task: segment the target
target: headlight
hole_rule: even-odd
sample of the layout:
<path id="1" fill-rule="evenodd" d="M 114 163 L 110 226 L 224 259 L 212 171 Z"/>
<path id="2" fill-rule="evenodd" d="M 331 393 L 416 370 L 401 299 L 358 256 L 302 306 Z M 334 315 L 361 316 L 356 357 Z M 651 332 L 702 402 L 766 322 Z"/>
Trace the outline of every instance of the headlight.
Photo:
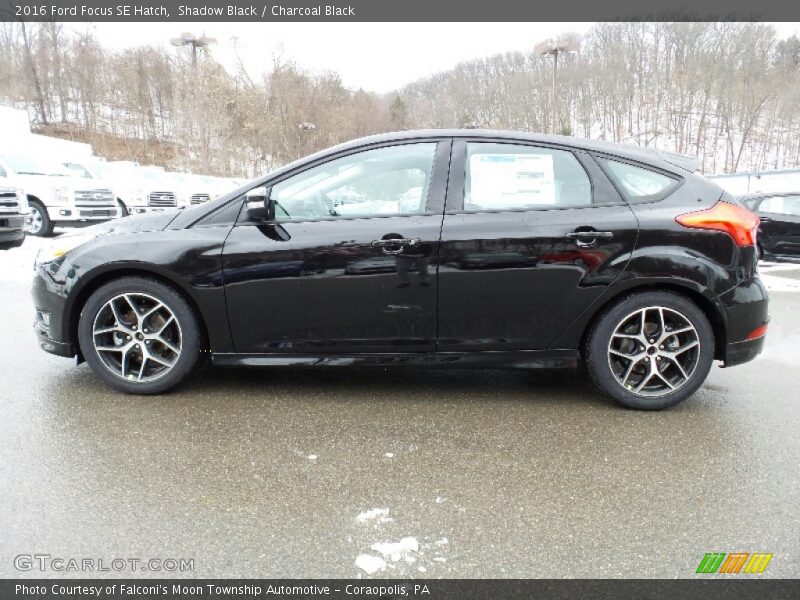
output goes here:
<path id="1" fill-rule="evenodd" d="M 97 237 L 95 234 L 78 233 L 80 234 L 58 236 L 41 247 L 36 257 L 36 264 L 47 263 L 62 257 L 74 249 L 87 243 Z"/>
<path id="2" fill-rule="evenodd" d="M 29 210 L 29 206 L 27 201 L 27 197 L 23 189 L 17 189 L 16 192 L 20 209 L 20 214 L 28 214 Z"/>
<path id="3" fill-rule="evenodd" d="M 137 204 L 146 204 L 148 199 L 147 193 L 143 190 L 136 190 L 131 193 L 131 202 Z"/>

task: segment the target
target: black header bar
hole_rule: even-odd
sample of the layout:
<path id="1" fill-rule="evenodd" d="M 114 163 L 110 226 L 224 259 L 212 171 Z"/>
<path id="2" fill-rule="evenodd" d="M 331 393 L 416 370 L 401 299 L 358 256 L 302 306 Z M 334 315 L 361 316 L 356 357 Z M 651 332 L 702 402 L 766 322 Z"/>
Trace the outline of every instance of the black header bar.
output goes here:
<path id="1" fill-rule="evenodd" d="M 236 22 L 513 22 L 646 20 L 651 21 L 787 21 L 800 20 L 800 5 L 784 0 L 706 0 L 702 2 L 651 0 L 574 0 L 566 2 L 554 2 L 547 0 L 285 0 L 182 0 L 136 0 L 131 2 L 96 0 L 0 0 L 0 20 L 83 22 L 227 21 Z"/>
<path id="2" fill-rule="evenodd" d="M 665 600 L 700 598 L 704 600 L 763 600 L 800 598 L 799 580 L 772 580 L 749 576 L 727 576 L 723 578 L 701 578 L 690 580 L 376 580 L 301 580 L 119 579 L 21 579 L 0 581 L 0 598 L 7 600 L 253 600 L 277 599 L 308 600 L 314 599 L 349 600 L 395 599 L 440 600 L 499 600 L 512 599 L 537 600 L 586 598 L 616 600 L 632 599 Z"/>

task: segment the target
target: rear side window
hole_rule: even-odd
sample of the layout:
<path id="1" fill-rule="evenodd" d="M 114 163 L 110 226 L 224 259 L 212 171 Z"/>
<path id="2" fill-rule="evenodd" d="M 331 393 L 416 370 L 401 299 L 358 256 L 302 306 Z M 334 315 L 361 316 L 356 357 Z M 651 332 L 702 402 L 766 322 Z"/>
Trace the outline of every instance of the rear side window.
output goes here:
<path id="1" fill-rule="evenodd" d="M 592 201 L 591 184 L 587 174 L 575 156 L 569 151 L 513 144 L 476 142 L 467 144 L 467 152 L 464 211 L 541 209 L 590 205 Z"/>
<path id="2" fill-rule="evenodd" d="M 659 195 L 675 184 L 676 180 L 663 174 L 627 163 L 606 159 L 600 159 L 609 172 L 612 178 L 624 191 L 629 196 L 635 198 L 645 198 Z"/>
<path id="3" fill-rule="evenodd" d="M 4 168 L 0 164 L 0 177 L 7 177 L 7 174 Z"/>

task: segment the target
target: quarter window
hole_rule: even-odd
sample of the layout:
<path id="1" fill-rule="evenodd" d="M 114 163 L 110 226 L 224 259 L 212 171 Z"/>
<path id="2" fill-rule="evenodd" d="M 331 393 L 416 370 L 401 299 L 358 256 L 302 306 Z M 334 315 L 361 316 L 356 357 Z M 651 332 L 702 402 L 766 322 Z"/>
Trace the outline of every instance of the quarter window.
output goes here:
<path id="1" fill-rule="evenodd" d="M 276 220 L 314 219 L 344 217 L 364 217 L 420 214 L 426 211 L 429 186 L 432 175 L 436 143 L 415 143 L 375 149 L 352 154 L 311 168 L 274 185 L 270 197 L 276 201 Z"/>
<path id="2" fill-rule="evenodd" d="M 610 172 L 613 179 L 630 197 L 641 198 L 660 194 L 676 183 L 675 179 L 648 169 L 617 161 L 606 159 L 601 159 Z"/>
<path id="3" fill-rule="evenodd" d="M 588 205 L 592 203 L 591 184 L 587 174 L 575 156 L 569 151 L 513 144 L 475 142 L 467 144 L 467 155 L 464 210 L 468 211 L 541 209 Z"/>

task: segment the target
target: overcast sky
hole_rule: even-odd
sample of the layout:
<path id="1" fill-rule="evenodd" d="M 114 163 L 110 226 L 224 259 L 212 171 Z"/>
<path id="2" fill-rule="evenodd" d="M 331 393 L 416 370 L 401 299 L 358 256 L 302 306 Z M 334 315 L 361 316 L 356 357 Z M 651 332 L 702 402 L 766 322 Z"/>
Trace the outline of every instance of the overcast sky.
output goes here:
<path id="1" fill-rule="evenodd" d="M 169 46 L 169 39 L 187 31 L 216 38 L 217 42 L 211 50 L 215 58 L 231 71 L 237 64 L 235 46 L 249 75 L 255 79 L 271 67 L 273 54 L 279 54 L 286 60 L 292 60 L 305 69 L 315 72 L 331 70 L 340 74 L 345 86 L 377 92 L 391 91 L 418 78 L 451 68 L 459 62 L 508 51 L 529 50 L 536 42 L 566 31 L 586 32 L 594 23 L 100 23 L 96 24 L 78 23 L 64 26 L 79 30 L 91 29 L 103 45 L 119 49 L 144 44 Z M 800 30 L 800 23 L 774 23 L 780 37 L 787 37 Z"/>

